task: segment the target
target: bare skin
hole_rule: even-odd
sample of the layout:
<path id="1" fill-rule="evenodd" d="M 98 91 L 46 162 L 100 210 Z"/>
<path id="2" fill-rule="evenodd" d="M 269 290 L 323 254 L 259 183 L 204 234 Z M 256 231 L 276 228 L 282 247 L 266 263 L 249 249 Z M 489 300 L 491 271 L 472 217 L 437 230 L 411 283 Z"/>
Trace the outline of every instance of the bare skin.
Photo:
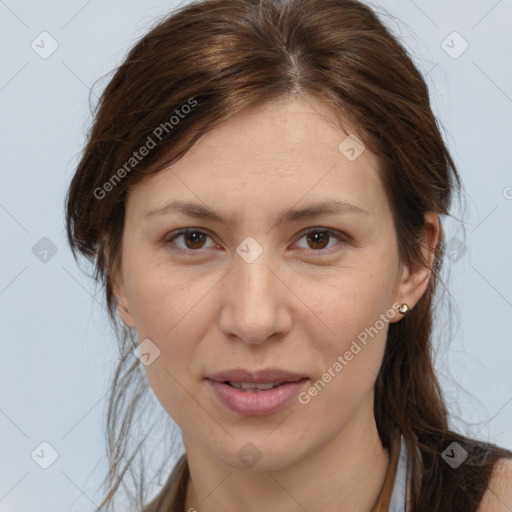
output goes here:
<path id="1" fill-rule="evenodd" d="M 430 275 L 428 268 L 401 265 L 390 206 L 378 173 L 379 159 L 366 148 L 353 162 L 337 148 L 348 135 L 335 122 L 325 105 L 310 97 L 297 97 L 239 113 L 204 136 L 181 160 L 134 187 L 127 200 L 122 253 L 122 268 L 114 283 L 123 322 L 136 330 L 140 341 L 149 338 L 162 352 L 145 370 L 150 384 L 163 407 L 181 428 L 191 473 L 185 510 L 193 508 L 201 512 L 260 512 L 267 509 L 282 512 L 369 512 L 378 498 L 390 458 L 380 442 L 373 412 L 373 388 L 382 360 L 389 324 L 403 318 L 396 310 L 394 315 L 317 395 L 306 404 L 295 400 L 276 413 L 249 417 L 230 412 L 216 397 L 204 376 L 233 368 L 261 369 L 280 367 L 309 377 L 303 391 L 319 380 L 365 328 L 370 328 L 398 302 L 413 308 L 426 289 Z M 365 212 L 351 210 L 278 223 L 277 216 L 284 210 L 332 200 L 349 202 Z M 146 215 L 176 198 L 209 207 L 223 217 L 232 218 L 232 224 L 166 211 Z M 235 251 L 248 236 L 253 237 L 263 252 L 250 264 Z M 439 217 L 427 214 L 424 235 L 431 250 L 438 242 Z M 247 467 L 236 453 L 250 441 L 262 456 L 253 467 Z M 200 233 L 171 237 L 186 227 Z M 425 252 L 431 263 L 432 251 Z"/>

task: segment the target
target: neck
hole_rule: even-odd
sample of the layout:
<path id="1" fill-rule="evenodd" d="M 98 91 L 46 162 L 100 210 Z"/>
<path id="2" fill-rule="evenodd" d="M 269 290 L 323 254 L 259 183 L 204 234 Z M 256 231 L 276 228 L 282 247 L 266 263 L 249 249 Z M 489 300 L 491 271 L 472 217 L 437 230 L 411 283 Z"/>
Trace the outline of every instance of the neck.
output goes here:
<path id="1" fill-rule="evenodd" d="M 271 471 L 248 471 L 233 469 L 189 439 L 184 438 L 191 479 L 187 487 L 185 511 L 216 512 L 243 510 L 247 512 L 258 512 L 271 509 L 281 512 L 371 512 L 378 500 L 388 468 L 391 455 L 383 447 L 379 437 L 373 413 L 373 396 L 370 396 L 345 428 L 328 442 L 291 465 Z"/>

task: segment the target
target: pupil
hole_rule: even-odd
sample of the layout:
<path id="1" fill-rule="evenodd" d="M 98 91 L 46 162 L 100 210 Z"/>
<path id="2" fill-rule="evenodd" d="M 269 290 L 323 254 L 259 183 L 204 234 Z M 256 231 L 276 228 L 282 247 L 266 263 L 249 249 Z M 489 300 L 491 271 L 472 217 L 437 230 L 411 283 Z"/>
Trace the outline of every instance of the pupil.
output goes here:
<path id="1" fill-rule="evenodd" d="M 312 232 L 314 233 L 309 235 L 310 239 L 313 238 L 313 243 L 319 243 L 319 242 L 318 238 L 320 238 L 320 243 L 323 241 L 327 241 L 328 236 L 325 236 L 325 233 L 319 232 Z M 326 244 L 324 243 L 321 248 L 325 247 Z"/>
<path id="2" fill-rule="evenodd" d="M 197 232 L 190 232 L 188 235 L 188 239 L 194 238 L 193 239 L 192 244 L 200 243 L 201 242 L 197 240 L 197 237 L 201 238 L 201 237 L 205 236 L 201 233 Z M 195 247 L 196 246 L 192 247 L 195 248 Z"/>

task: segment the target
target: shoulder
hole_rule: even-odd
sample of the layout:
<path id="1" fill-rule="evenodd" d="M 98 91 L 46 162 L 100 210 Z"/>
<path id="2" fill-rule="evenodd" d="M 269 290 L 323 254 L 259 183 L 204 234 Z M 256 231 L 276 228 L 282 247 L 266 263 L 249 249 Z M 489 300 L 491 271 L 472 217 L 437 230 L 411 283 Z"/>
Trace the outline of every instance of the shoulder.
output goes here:
<path id="1" fill-rule="evenodd" d="M 484 494 L 477 512 L 510 512 L 512 509 L 512 459 L 499 459 L 496 463 L 488 488 Z"/>

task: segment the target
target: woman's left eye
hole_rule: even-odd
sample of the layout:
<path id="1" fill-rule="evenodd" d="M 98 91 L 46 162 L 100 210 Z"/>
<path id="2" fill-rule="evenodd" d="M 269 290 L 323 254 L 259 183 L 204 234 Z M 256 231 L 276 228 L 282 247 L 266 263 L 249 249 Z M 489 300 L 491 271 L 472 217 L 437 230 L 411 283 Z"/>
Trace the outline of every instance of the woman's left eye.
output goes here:
<path id="1" fill-rule="evenodd" d="M 185 253 L 189 254 L 193 252 L 199 252 L 205 247 L 201 247 L 206 239 L 211 237 L 203 231 L 196 229 L 182 229 L 172 236 L 165 238 L 164 245 L 170 245 L 175 243 L 173 242 L 181 237 L 185 242 L 185 247 L 171 247 L 171 249 L 180 253 Z M 343 233 L 329 229 L 321 228 L 311 228 L 301 232 L 299 240 L 306 237 L 306 243 L 315 245 L 317 246 L 309 250 L 312 252 L 331 252 L 332 245 L 325 250 L 329 242 L 333 237 L 339 241 L 346 241 L 348 236 Z"/>
<path id="2" fill-rule="evenodd" d="M 328 229 L 316 228 L 312 228 L 304 231 L 300 233 L 300 239 L 307 238 L 307 243 L 317 244 L 317 248 L 312 249 L 314 253 L 320 250 L 325 249 L 327 245 L 326 241 L 334 238 L 339 241 L 344 242 L 348 240 L 348 236 L 343 233 L 336 231 Z M 333 247 L 332 245 L 328 248 L 330 249 Z M 322 251 L 325 252 L 331 252 L 329 251 Z"/>

